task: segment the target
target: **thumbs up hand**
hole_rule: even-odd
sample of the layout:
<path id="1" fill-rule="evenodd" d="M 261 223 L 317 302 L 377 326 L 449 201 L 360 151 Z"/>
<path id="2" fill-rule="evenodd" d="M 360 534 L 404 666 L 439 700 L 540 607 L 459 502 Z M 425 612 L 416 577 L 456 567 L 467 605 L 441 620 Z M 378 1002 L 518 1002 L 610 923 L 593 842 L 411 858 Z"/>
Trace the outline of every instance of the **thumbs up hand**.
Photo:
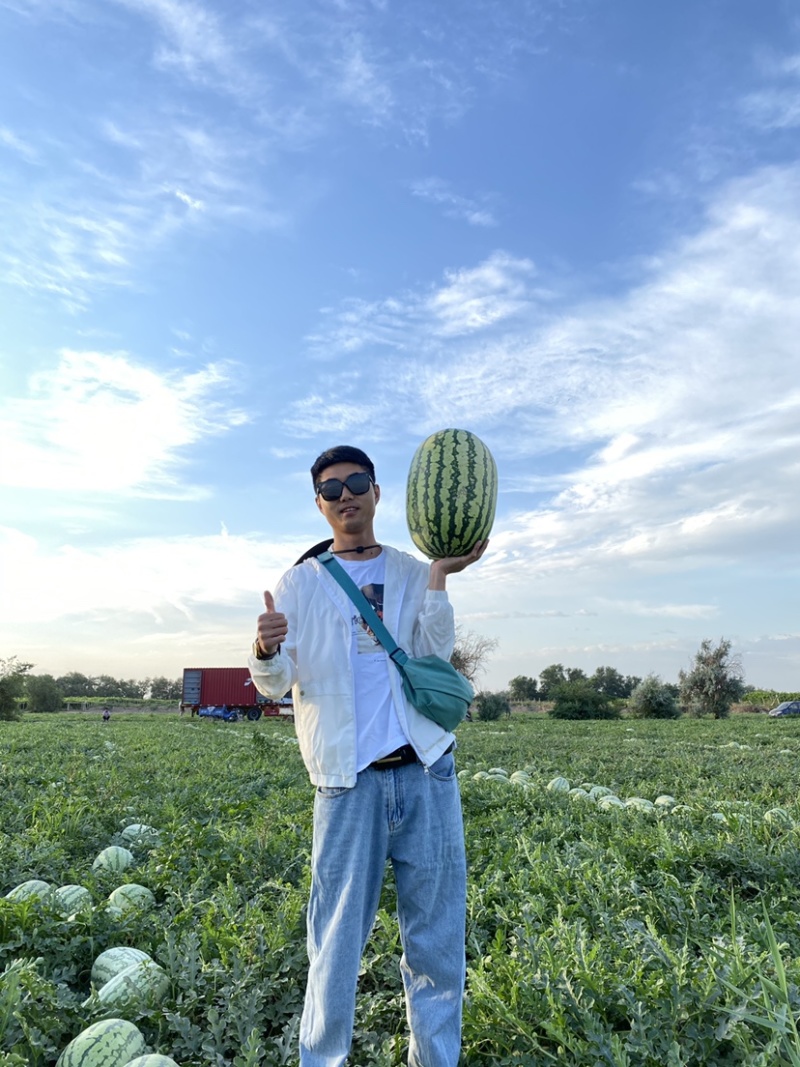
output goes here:
<path id="1" fill-rule="evenodd" d="M 279 646 L 286 638 L 288 627 L 286 618 L 284 614 L 276 611 L 274 600 L 270 591 L 264 591 L 265 612 L 258 616 L 257 633 L 259 647 L 263 655 L 272 655 L 278 650 Z"/>

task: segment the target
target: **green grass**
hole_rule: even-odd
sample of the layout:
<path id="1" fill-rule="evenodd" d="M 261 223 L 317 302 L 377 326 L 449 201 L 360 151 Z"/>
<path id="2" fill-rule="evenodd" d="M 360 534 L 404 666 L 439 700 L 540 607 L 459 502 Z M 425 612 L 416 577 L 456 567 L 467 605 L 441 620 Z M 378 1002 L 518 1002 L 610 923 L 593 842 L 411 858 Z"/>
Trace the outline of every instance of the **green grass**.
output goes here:
<path id="1" fill-rule="evenodd" d="M 560 723 L 537 715 L 460 726 L 458 755 L 470 870 L 464 1060 L 466 1065 L 693 1067 L 800 1064 L 797 1030 L 800 966 L 800 723 L 740 715 L 726 721 Z M 68 922 L 45 903 L 0 901 L 0 1067 L 50 1067 L 68 1041 L 102 1014 L 97 1006 L 85 1008 L 92 960 L 111 944 L 131 944 L 148 951 L 170 975 L 170 993 L 160 1007 L 134 1018 L 152 1049 L 171 1056 L 183 1067 L 262 1067 L 295 1062 L 297 1024 L 305 978 L 305 929 L 313 794 L 288 723 L 227 724 L 140 712 L 117 716 L 109 727 L 79 714 L 29 717 L 0 727 L 0 795 L 4 796 L 0 857 L 0 895 L 28 878 L 87 885 L 97 905 L 90 918 Z M 356 1067 L 402 1063 L 406 1044 L 392 888 L 388 879 L 361 980 L 352 1064 Z M 544 788 L 558 774 L 577 784 L 603 784 L 621 797 L 671 794 L 681 806 L 677 813 L 608 809 Z M 146 822 L 162 831 L 159 847 L 137 854 L 137 867 L 117 876 L 92 871 L 92 860 L 130 822 Z M 140 881 L 155 893 L 158 909 L 148 914 L 116 917 L 101 904 L 120 881 Z M 530 772 L 529 786 L 472 777 L 496 767 Z M 787 814 L 765 818 L 776 807 Z"/>

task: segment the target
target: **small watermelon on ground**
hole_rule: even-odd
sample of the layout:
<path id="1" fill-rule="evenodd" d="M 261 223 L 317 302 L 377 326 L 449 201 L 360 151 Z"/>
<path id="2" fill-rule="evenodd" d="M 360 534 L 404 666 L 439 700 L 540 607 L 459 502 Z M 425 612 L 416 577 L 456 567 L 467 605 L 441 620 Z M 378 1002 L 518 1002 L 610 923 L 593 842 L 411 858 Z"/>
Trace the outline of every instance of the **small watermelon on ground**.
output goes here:
<path id="1" fill-rule="evenodd" d="M 169 979 L 165 971 L 152 960 L 148 959 L 134 963 L 103 985 L 97 992 L 97 997 L 105 1008 L 121 1013 L 130 1010 L 138 1011 L 141 1007 L 158 1004 L 169 990 Z M 89 998 L 82 1006 L 87 1007 L 93 998 Z"/>
<path id="2" fill-rule="evenodd" d="M 143 911 L 151 909 L 155 906 L 155 897 L 149 888 L 136 883 L 129 883 L 118 887 L 109 895 L 108 900 L 111 906 L 119 909 L 123 912 L 130 910 Z"/>
<path id="3" fill-rule="evenodd" d="M 143 823 L 132 823 L 122 830 L 120 835 L 126 846 L 133 848 L 149 848 L 153 847 L 159 843 L 160 837 L 159 831 L 153 827 Z"/>
<path id="4" fill-rule="evenodd" d="M 14 901 L 19 901 L 36 898 L 43 900 L 51 900 L 53 896 L 53 888 L 48 882 L 38 879 L 31 879 L 22 883 L 11 890 L 6 895 L 6 899 Z"/>
<path id="5" fill-rule="evenodd" d="M 128 946 L 116 946 L 108 949 L 98 955 L 93 964 L 91 971 L 91 981 L 96 987 L 101 987 L 132 964 L 151 959 L 148 953 L 142 950 Z"/>
<path id="6" fill-rule="evenodd" d="M 157 1054 L 149 1054 L 137 1058 L 128 1062 L 127 1067 L 179 1067 L 179 1065 L 171 1058 Z"/>
<path id="7" fill-rule="evenodd" d="M 417 449 L 412 460 L 407 480 L 406 503 L 408 529 L 413 542 L 423 554 L 432 559 L 463 555 L 471 551 L 475 544 L 488 538 L 494 521 L 498 487 L 497 466 L 487 446 L 472 432 L 461 429 L 446 429 L 430 435 Z"/>
<path id="8" fill-rule="evenodd" d="M 146 1049 L 146 1043 L 141 1033 L 133 1023 L 119 1018 L 113 1018 L 100 1021 L 90 1026 L 73 1039 L 60 1055 L 55 1067 L 125 1067 L 134 1059 L 144 1054 Z"/>
<path id="9" fill-rule="evenodd" d="M 57 908 L 63 915 L 68 916 L 75 914 L 84 914 L 91 911 L 93 903 L 91 893 L 86 887 L 74 883 L 56 888 L 54 895 L 54 901 Z"/>
<path id="10" fill-rule="evenodd" d="M 553 792 L 560 792 L 569 793 L 571 786 L 569 780 L 562 776 L 557 776 L 548 783 L 546 787 L 547 790 Z"/>
<path id="11" fill-rule="evenodd" d="M 134 857 L 130 850 L 121 846 L 109 846 L 100 852 L 93 862 L 93 869 L 98 870 L 104 870 L 117 872 L 122 871 L 134 864 Z"/>

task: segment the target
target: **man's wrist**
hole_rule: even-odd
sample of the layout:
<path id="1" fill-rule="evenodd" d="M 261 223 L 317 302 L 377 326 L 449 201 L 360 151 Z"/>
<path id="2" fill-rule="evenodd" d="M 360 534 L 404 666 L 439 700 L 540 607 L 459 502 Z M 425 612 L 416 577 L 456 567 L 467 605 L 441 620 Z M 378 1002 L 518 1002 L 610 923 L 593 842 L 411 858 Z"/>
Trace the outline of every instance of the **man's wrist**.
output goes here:
<path id="1" fill-rule="evenodd" d="M 274 651 L 270 653 L 266 653 L 262 650 L 258 638 L 256 638 L 252 646 L 252 651 L 255 658 L 262 661 L 272 659 L 280 652 L 280 645 L 277 646 Z"/>

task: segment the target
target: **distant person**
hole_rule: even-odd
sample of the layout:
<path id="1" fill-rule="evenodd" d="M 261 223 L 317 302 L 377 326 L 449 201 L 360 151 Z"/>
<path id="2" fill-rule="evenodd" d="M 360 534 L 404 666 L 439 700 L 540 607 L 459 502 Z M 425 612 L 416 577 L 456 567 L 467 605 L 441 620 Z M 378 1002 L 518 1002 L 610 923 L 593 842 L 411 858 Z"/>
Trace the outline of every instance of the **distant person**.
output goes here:
<path id="1" fill-rule="evenodd" d="M 108 723 L 110 721 L 111 715 L 110 709 L 106 706 L 103 710 L 102 717 L 104 723 Z"/>
<path id="2" fill-rule="evenodd" d="M 478 543 L 468 555 L 424 563 L 399 550 L 376 543 L 373 522 L 380 494 L 371 460 L 358 448 L 340 445 L 321 454 L 310 471 L 317 505 L 333 532 L 333 540 L 318 545 L 279 580 L 274 597 L 266 591 L 249 666 L 257 689 L 276 701 L 292 686 L 296 729 L 304 761 L 315 790 L 311 889 L 307 920 L 309 972 L 299 1036 L 301 1067 L 342 1067 L 351 1049 L 359 965 L 378 907 L 387 858 L 394 867 L 403 955 L 400 963 L 410 1031 L 408 1067 L 456 1067 L 460 1057 L 462 1006 L 465 976 L 466 866 L 461 808 L 454 758 L 454 737 L 406 702 L 399 674 L 351 601 L 315 556 L 328 546 L 359 588 L 363 589 L 393 636 L 410 655 L 450 657 L 454 643 L 454 620 L 445 579 L 479 560 L 488 542 Z"/>

